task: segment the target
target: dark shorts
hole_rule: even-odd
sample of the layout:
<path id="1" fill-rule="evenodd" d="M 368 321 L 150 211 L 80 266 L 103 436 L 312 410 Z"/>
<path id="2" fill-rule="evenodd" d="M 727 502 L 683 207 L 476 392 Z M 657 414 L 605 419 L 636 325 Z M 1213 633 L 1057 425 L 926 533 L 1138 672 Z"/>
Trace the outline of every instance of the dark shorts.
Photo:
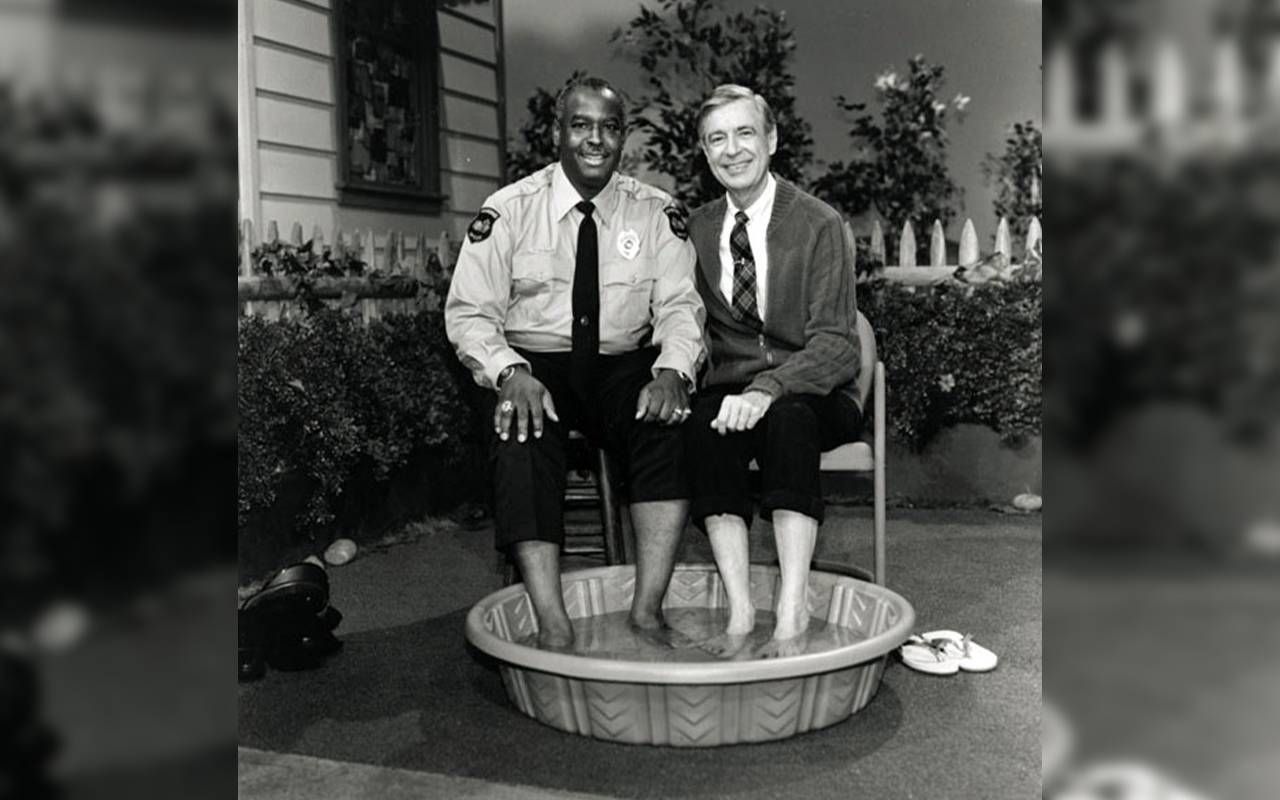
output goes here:
<path id="1" fill-rule="evenodd" d="M 686 454 L 692 481 L 691 519 L 705 533 L 705 519 L 710 515 L 734 514 L 751 523 L 753 506 L 748 464 L 755 458 L 760 469 L 760 514 L 767 517 L 779 509 L 797 511 L 822 523 L 825 509 L 821 491 L 820 474 L 821 453 L 858 438 L 864 424 L 856 403 L 839 391 L 826 395 L 788 395 L 775 400 L 759 423 L 752 430 L 721 435 L 709 425 L 717 417 L 724 395 L 741 393 L 743 386 L 718 386 L 705 390 L 694 398 L 692 417 L 685 422 Z"/>
<path id="2" fill-rule="evenodd" d="M 604 448 L 619 464 L 630 502 L 688 499 L 689 493 L 681 426 L 668 426 L 634 420 L 639 391 L 652 380 L 651 368 L 659 352 L 657 348 L 646 348 L 626 354 L 599 357 L 598 378 L 588 396 L 582 396 L 569 385 L 570 354 L 517 351 L 530 362 L 532 373 L 551 393 L 560 422 L 544 418 L 544 435 L 519 444 L 513 436 L 504 442 L 492 431 L 492 418 L 497 396 L 492 390 L 484 393 L 482 417 L 489 430 L 489 450 L 494 479 L 496 547 L 504 551 L 517 541 L 538 540 L 564 543 L 564 497 L 568 472 L 567 438 L 570 430 L 578 430 L 597 446 Z"/>

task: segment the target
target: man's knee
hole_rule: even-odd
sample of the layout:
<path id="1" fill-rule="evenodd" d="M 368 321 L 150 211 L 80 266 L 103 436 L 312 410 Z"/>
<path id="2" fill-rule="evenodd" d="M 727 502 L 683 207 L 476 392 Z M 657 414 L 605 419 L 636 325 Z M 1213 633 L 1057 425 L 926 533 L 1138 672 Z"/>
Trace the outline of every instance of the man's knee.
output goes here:
<path id="1" fill-rule="evenodd" d="M 804 396 L 790 395 L 781 397 L 773 402 L 766 413 L 765 420 L 771 432 L 786 435 L 816 434 L 818 430 L 818 418 L 814 409 Z"/>

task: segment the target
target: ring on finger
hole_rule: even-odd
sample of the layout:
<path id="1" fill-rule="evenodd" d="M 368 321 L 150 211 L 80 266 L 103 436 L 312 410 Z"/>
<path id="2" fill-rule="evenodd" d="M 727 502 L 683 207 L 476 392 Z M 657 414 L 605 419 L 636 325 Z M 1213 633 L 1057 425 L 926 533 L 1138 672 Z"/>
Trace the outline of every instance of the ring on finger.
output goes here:
<path id="1" fill-rule="evenodd" d="M 514 407 L 513 401 L 508 400 L 504 400 L 500 406 L 500 410 L 504 413 L 509 413 L 513 411 Z"/>

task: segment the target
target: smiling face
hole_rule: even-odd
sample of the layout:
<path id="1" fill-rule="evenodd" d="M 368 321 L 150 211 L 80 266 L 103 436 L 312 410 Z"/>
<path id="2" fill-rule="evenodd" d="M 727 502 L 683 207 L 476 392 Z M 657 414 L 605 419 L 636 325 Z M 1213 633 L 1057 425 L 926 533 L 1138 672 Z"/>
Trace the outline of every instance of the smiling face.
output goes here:
<path id="1" fill-rule="evenodd" d="M 621 99 L 609 89 L 599 90 L 587 87 L 577 87 L 565 99 L 565 111 L 553 132 L 553 140 L 558 149 L 560 163 L 567 177 L 584 199 L 591 199 L 607 185 L 621 158 L 625 134 Z"/>
<path id="2" fill-rule="evenodd" d="M 724 186 L 738 208 L 745 208 L 763 192 L 766 184 L 771 155 L 777 151 L 777 129 L 766 132 L 766 123 L 763 115 L 752 101 L 744 98 L 713 109 L 703 120 L 700 138 L 702 149 L 717 181 Z"/>

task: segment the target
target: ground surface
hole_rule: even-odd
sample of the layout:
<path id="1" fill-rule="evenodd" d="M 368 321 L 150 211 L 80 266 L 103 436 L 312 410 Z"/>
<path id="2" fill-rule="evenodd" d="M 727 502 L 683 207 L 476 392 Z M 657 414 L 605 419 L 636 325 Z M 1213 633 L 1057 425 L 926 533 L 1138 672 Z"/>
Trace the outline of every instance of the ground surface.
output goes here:
<path id="1" fill-rule="evenodd" d="M 269 673 L 264 680 L 240 687 L 240 796 L 258 798 L 390 796 L 530 797 L 734 797 L 1027 798 L 1039 794 L 1041 667 L 1040 517 L 1016 517 L 988 512 L 895 510 L 890 523 L 889 585 L 913 603 L 920 630 L 947 628 L 969 631 L 1003 659 L 995 673 L 944 678 L 923 675 L 891 662 L 878 694 L 864 710 L 834 727 L 781 742 L 707 750 L 626 746 L 560 733 L 523 716 L 507 701 L 497 671 L 467 649 L 463 636 L 464 615 L 477 599 L 500 586 L 488 528 L 445 528 L 362 557 L 331 572 L 333 603 L 347 616 L 339 630 L 345 650 L 322 669 L 301 673 Z M 833 507 L 820 538 L 818 557 L 859 564 L 870 563 L 869 510 Z M 771 529 L 757 524 L 752 541 L 753 561 L 772 560 Z M 710 552 L 700 534 L 689 531 L 681 561 L 710 561 Z"/>

